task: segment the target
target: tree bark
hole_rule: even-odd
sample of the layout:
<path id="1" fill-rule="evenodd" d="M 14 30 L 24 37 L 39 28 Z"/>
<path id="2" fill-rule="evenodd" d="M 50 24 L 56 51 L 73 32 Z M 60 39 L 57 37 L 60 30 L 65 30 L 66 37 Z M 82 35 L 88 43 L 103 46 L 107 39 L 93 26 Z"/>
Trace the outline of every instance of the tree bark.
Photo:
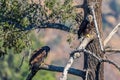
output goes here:
<path id="1" fill-rule="evenodd" d="M 100 65 L 98 60 L 91 56 L 92 55 L 84 54 L 84 69 L 88 70 L 89 69 L 88 73 L 87 80 L 104 80 L 104 65 L 102 64 Z M 101 12 L 101 8 L 102 0 L 86 0 L 87 4 L 87 5 L 93 2 L 94 4 L 95 2 L 95 12 L 98 26 L 100 34 L 102 33 L 102 23 Z M 98 56 L 102 58 L 103 58 L 104 54 L 101 50 L 100 47 L 99 41 L 98 40 L 97 35 L 94 36 L 96 36 L 94 40 L 90 42 L 86 48 L 88 50 L 89 50 L 94 53 Z M 93 32 L 95 34 L 96 33 L 94 27 L 95 25 L 89 27 L 92 28 L 89 33 L 91 35 L 93 35 Z M 85 12 L 85 16 L 86 15 L 90 13 L 88 9 L 88 8 L 86 8 Z M 102 39 L 102 35 L 100 35 L 101 37 Z M 84 80 L 86 80 L 85 78 Z"/>

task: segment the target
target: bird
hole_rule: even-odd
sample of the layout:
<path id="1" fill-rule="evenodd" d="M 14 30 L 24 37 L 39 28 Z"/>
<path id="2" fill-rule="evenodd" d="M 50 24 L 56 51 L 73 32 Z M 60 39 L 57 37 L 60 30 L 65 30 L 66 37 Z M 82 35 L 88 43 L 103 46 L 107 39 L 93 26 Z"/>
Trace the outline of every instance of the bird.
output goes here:
<path id="1" fill-rule="evenodd" d="M 78 39 L 79 39 L 86 35 L 87 34 L 89 34 L 91 30 L 94 25 L 93 19 L 92 15 L 88 14 L 86 18 L 86 19 L 83 20 L 79 27 L 79 29 L 77 33 L 78 35 Z"/>
<path id="2" fill-rule="evenodd" d="M 30 59 L 29 62 L 30 69 L 31 69 L 37 68 L 42 65 L 42 62 L 43 64 L 46 57 L 47 57 L 49 52 L 50 52 L 50 47 L 46 46 L 44 46 L 39 49 L 33 52 L 33 54 Z"/>
<path id="3" fill-rule="evenodd" d="M 32 79 L 36 73 L 37 73 L 40 68 L 41 65 L 44 64 L 44 61 L 48 55 L 48 54 L 50 51 L 50 47 L 48 46 L 44 46 L 40 48 L 41 49 L 36 50 L 33 52 L 31 57 L 29 61 L 29 66 L 30 66 L 29 70 L 31 70 L 30 74 L 27 76 L 26 80 L 32 80 Z"/>

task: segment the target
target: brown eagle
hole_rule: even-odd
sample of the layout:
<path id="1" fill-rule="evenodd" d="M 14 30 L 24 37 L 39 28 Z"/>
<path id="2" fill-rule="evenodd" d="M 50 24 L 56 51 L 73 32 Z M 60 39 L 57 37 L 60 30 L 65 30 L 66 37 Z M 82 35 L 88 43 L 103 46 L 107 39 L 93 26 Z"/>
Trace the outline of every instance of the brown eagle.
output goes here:
<path id="1" fill-rule="evenodd" d="M 37 67 L 35 68 L 39 67 L 43 62 L 44 64 L 44 60 L 47 56 L 49 51 L 50 51 L 50 47 L 46 46 L 44 46 L 39 49 L 35 51 L 34 52 L 34 53 L 31 57 L 29 61 L 30 69 L 34 68 Z"/>
<path id="2" fill-rule="evenodd" d="M 87 15 L 86 19 L 83 20 L 79 27 L 78 34 L 77 32 L 78 36 L 78 40 L 79 39 L 87 34 L 88 34 L 92 33 L 92 29 L 95 29 L 92 27 L 94 27 L 94 23 L 92 15 L 88 14 L 90 15 Z M 93 30 L 93 31 L 94 31 L 95 30 Z"/>
<path id="3" fill-rule="evenodd" d="M 49 51 L 50 51 L 50 47 L 46 46 L 44 46 L 39 49 L 35 51 L 34 52 L 29 61 L 30 70 L 31 70 L 30 74 L 28 75 L 26 80 L 32 80 L 32 79 L 36 73 L 37 73 L 39 68 L 44 62 L 44 60 L 47 56 Z"/>

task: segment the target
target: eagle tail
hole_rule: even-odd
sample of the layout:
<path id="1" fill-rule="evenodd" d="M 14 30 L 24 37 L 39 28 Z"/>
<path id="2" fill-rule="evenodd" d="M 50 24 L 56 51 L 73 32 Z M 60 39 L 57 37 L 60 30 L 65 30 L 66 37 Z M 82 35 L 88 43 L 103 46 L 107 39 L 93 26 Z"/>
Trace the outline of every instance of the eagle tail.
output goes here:
<path id="1" fill-rule="evenodd" d="M 25 80 L 32 80 L 32 79 L 34 76 L 38 71 L 37 69 L 31 69 L 31 71 L 27 77 L 27 79 Z"/>

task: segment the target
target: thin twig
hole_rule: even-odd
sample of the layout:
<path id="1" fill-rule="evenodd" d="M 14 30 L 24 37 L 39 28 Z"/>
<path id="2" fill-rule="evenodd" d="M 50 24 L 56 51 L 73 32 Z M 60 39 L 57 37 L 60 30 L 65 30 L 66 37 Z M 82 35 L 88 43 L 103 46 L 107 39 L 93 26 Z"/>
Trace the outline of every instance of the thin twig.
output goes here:
<path id="1" fill-rule="evenodd" d="M 120 53 L 120 49 L 105 49 L 105 52 L 109 52 L 110 53 L 106 53 L 105 56 L 105 57 L 109 57 L 108 56 Z"/>
<path id="2" fill-rule="evenodd" d="M 101 50 L 104 51 L 104 50 L 101 37 L 100 36 L 100 32 L 99 31 L 97 22 L 95 13 L 94 8 L 93 4 L 92 6 L 91 4 L 90 8 L 92 12 L 94 22 L 95 26 L 96 32 L 99 42 Z"/>
<path id="3" fill-rule="evenodd" d="M 101 61 L 101 58 L 99 57 L 94 53 L 88 50 L 84 49 L 83 51 L 86 53 L 91 55 L 100 61 Z"/>
<path id="4" fill-rule="evenodd" d="M 101 61 L 101 58 L 96 55 L 94 55 L 96 54 L 91 52 L 91 51 L 84 49 L 78 49 L 80 50 L 76 50 L 72 52 L 77 53 L 85 52 L 85 54 L 89 54 L 92 55 L 92 56 L 100 61 Z"/>
<path id="5" fill-rule="evenodd" d="M 105 62 L 112 64 L 114 66 L 120 71 L 120 66 L 119 66 L 113 62 L 109 60 L 97 57 L 94 53 L 93 53 L 89 51 L 85 50 L 83 51 L 91 55 L 97 59 L 100 61 L 98 62 L 102 62 L 100 63 Z M 80 49 L 80 51 L 81 51 L 81 50 Z"/>
<path id="6" fill-rule="evenodd" d="M 89 79 L 88 78 L 88 75 L 90 70 L 88 69 L 87 68 L 86 73 L 85 80 Z"/>
<path id="7" fill-rule="evenodd" d="M 98 60 L 99 60 L 100 63 L 105 62 L 112 64 L 114 66 L 120 71 L 120 66 L 119 66 L 113 62 L 109 60 L 98 57 L 98 56 L 90 51 L 83 49 L 81 50 L 75 50 L 79 52 L 83 51 L 88 54 L 92 55 L 94 57 Z"/>
<path id="8" fill-rule="evenodd" d="M 84 49 L 85 52 L 91 55 L 97 59 L 100 61 L 98 62 L 102 62 L 100 63 L 105 62 L 112 64 L 113 65 L 120 71 L 120 67 L 118 65 L 111 61 L 106 59 L 101 58 L 97 56 L 93 53 L 89 51 L 85 50 Z"/>
<path id="9" fill-rule="evenodd" d="M 23 64 L 25 57 L 26 55 L 27 57 L 27 53 L 23 53 L 22 58 L 18 67 L 18 70 L 20 70 Z"/>
<path id="10" fill-rule="evenodd" d="M 106 49 L 105 52 L 111 52 L 120 53 L 120 49 Z"/>
<path id="11" fill-rule="evenodd" d="M 23 64 L 23 63 L 25 56 L 23 56 L 21 60 L 20 65 L 18 67 L 19 71 L 20 70 Z"/>
<path id="12" fill-rule="evenodd" d="M 106 45 L 110 40 L 115 33 L 117 32 L 120 27 L 120 23 L 116 26 L 115 27 L 107 37 L 104 41 L 104 46 L 106 46 Z"/>
<path id="13" fill-rule="evenodd" d="M 120 67 L 116 64 L 113 62 L 109 60 L 98 57 L 98 56 L 91 52 L 86 50 L 83 50 L 94 57 L 100 61 L 98 62 L 102 62 L 100 63 L 105 62 L 112 64 L 113 65 L 120 71 Z"/>
<path id="14" fill-rule="evenodd" d="M 101 63 L 104 62 L 106 62 L 113 65 L 114 66 L 120 71 L 120 66 L 119 66 L 113 62 L 109 60 L 105 59 L 103 59 L 102 58 Z"/>

